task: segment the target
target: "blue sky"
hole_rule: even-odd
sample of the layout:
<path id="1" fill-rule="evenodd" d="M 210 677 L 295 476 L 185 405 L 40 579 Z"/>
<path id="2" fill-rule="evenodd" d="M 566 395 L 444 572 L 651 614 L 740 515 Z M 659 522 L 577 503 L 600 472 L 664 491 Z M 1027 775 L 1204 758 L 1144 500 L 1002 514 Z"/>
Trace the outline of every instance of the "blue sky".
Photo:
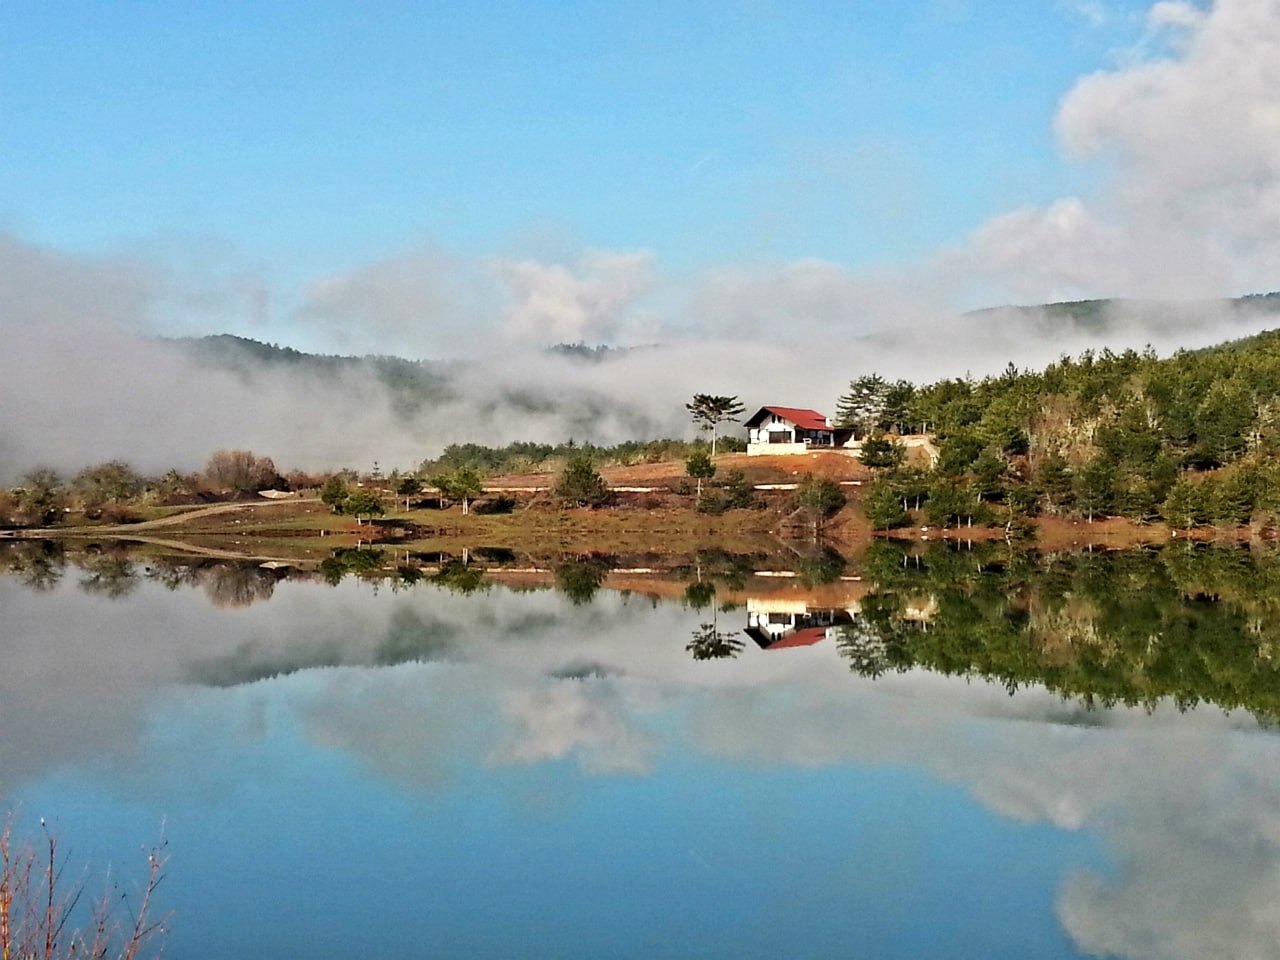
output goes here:
<path id="1" fill-rule="evenodd" d="M 1064 2 L 761 3 L 640 3 L 232 4 L 19 4 L 7 11 L 0 74 L 4 134 L 0 147 L 0 225 L 28 241 L 70 251 L 106 254 L 135 249 L 243 261 L 287 283 L 371 261 L 426 242 L 466 255 L 589 248 L 651 251 L 671 271 L 695 270 L 714 264 L 817 257 L 852 267 L 909 261 L 961 238 L 988 217 L 1019 204 L 1042 202 L 1076 186 L 1085 173 L 1063 162 L 1050 127 L 1055 105 L 1076 77 L 1104 66 L 1134 37 L 1140 5 L 1113 9 L 1103 25 Z"/>
<path id="2" fill-rule="evenodd" d="M 429 355 L 461 327 L 536 340 L 653 341 L 676 331 L 741 331 L 752 326 L 744 303 L 816 329 L 867 333 L 873 316 L 1096 296 L 1217 296 L 1265 290 L 1280 268 L 1280 216 L 1280 133 L 1269 119 L 1280 82 L 1266 66 L 1280 49 L 1278 0 L 914 0 L 902 3 L 741 1 L 696 3 L 499 3 L 17 4 L 8 10 L 0 55 L 0 232 L 11 244 L 97 268 L 127 262 L 147 276 L 150 325 L 176 330 L 237 329 L 313 345 L 323 341 Z M 428 317 L 438 337 L 403 336 L 407 317 Z"/>
<path id="3" fill-rule="evenodd" d="M 385 4 L 375 13 L 358 4 L 27 4 L 9 15 L 3 66 L 6 171 L 0 210 L 10 227 L 41 242 L 99 251 L 154 237 L 212 237 L 272 264 L 332 268 L 372 258 L 424 237 L 464 251 L 493 252 L 547 230 L 602 248 L 651 248 L 677 263 L 701 264 L 746 256 L 821 256 L 852 264 L 915 254 L 958 237 L 1005 207 L 1054 195 L 1071 177 L 1057 156 L 1050 125 L 1054 105 L 1075 77 L 1103 65 L 1128 28 L 1098 30 L 1062 3 L 847 3 Z"/>

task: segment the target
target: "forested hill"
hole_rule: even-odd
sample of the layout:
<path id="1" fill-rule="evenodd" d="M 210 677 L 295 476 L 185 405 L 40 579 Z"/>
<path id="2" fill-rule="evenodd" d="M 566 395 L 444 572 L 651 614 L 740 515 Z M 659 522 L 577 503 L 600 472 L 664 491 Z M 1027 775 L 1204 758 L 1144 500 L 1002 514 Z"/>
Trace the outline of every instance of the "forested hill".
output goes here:
<path id="1" fill-rule="evenodd" d="M 449 399 L 455 394 L 444 371 L 425 361 L 413 361 L 391 356 L 372 355 L 363 357 L 313 354 L 228 334 L 195 338 L 183 338 L 169 341 L 203 364 L 223 368 L 251 380 L 258 373 L 284 369 L 293 374 L 328 382 L 336 378 L 355 377 L 376 382 L 387 388 L 397 412 L 406 417 L 417 413 L 425 404 Z"/>
<path id="2" fill-rule="evenodd" d="M 182 338 L 166 341 L 205 367 L 228 371 L 243 379 L 248 390 L 285 380 L 289 388 L 314 385 L 326 396 L 345 396 L 354 404 L 370 398 L 372 387 L 383 388 L 396 416 L 407 422 L 447 403 L 476 417 L 494 416 L 496 412 L 530 414 L 553 419 L 565 430 L 565 438 L 591 436 L 593 428 L 607 418 L 640 436 L 653 435 L 646 412 L 622 407 L 615 398 L 595 389 L 566 390 L 562 380 L 548 375 L 540 385 L 523 378 L 507 381 L 477 372 L 477 366 L 463 362 L 411 360 L 385 355 L 350 356 L 313 354 L 237 336 L 226 334 L 195 338 Z M 643 348 L 590 347 L 582 344 L 562 344 L 547 349 L 546 354 L 571 364 L 596 365 Z"/>
<path id="3" fill-rule="evenodd" d="M 1001 374 L 980 380 L 952 379 L 919 386 L 903 382 L 889 384 L 874 375 L 856 380 L 840 403 L 841 419 L 869 430 L 925 430 L 936 436 L 940 454 L 933 480 L 935 493 L 962 505 L 952 517 L 1001 503 L 1017 512 L 1056 512 L 1091 517 L 1108 514 L 1166 520 L 1182 527 L 1201 522 L 1280 521 L 1280 329 L 1162 359 L 1151 352 L 1086 352 L 1077 357 L 1064 357 L 1040 371 L 1018 370 L 1011 365 Z M 935 502 L 936 521 L 946 522 L 940 500 Z"/>
<path id="4" fill-rule="evenodd" d="M 1102 340 L 1121 324 L 1138 324 L 1153 332 L 1175 332 L 1184 327 L 1204 328 L 1207 317 L 1223 317 L 1229 321 L 1244 322 L 1255 318 L 1264 321 L 1268 315 L 1276 317 L 1276 324 L 1280 326 L 1280 291 L 1226 299 L 1191 301 L 1173 301 L 1118 299 L 1103 299 L 1059 302 L 1032 306 L 1004 306 L 979 309 L 966 313 L 966 317 L 979 320 L 997 315 L 1013 319 L 1031 335 L 1041 329 L 1061 333 L 1064 325 Z"/>

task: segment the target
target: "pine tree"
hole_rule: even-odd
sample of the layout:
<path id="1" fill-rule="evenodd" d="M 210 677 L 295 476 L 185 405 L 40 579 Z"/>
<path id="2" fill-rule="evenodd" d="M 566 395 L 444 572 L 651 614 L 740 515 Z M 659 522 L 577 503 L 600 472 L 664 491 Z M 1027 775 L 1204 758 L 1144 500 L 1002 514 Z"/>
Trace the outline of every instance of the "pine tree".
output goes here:
<path id="1" fill-rule="evenodd" d="M 695 424 L 701 429 L 712 433 L 712 444 L 711 455 L 715 456 L 718 425 L 723 422 L 735 422 L 746 409 L 736 396 L 722 396 L 703 394 L 696 394 L 686 406 Z"/>
<path id="2" fill-rule="evenodd" d="M 870 432 L 878 423 L 884 410 L 888 386 L 885 380 L 877 374 L 870 374 L 856 379 L 850 382 L 849 391 L 838 399 L 834 425 L 841 427 L 853 427 L 857 435 L 864 435 Z"/>

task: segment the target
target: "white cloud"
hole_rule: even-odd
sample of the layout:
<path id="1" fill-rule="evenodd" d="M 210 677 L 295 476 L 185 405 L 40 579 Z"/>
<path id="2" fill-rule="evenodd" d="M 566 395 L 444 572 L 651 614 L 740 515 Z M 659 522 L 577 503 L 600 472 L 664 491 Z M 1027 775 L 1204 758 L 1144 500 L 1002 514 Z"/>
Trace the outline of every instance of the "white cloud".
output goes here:
<path id="1" fill-rule="evenodd" d="M 1089 715 L 1043 690 L 1027 689 L 1010 699 L 1001 686 L 914 672 L 873 681 L 852 676 L 830 646 L 779 653 L 747 648 L 736 661 L 694 663 L 682 640 L 696 616 L 674 604 L 651 608 L 610 593 L 588 608 L 577 608 L 551 593 L 492 593 L 465 598 L 428 590 L 374 596 L 366 585 L 280 584 L 269 602 L 228 612 L 211 608 L 193 591 L 144 586 L 126 602 L 105 603 L 74 588 L 74 570 L 55 595 L 56 603 L 0 577 L 0 597 L 11 629 L 0 635 L 7 670 L 0 674 L 0 795 L 66 766 L 108 760 L 167 787 L 183 783 L 181 803 L 205 802 L 228 784 L 201 776 L 191 757 L 240 747 L 227 739 L 260 735 L 263 724 L 298 722 L 314 744 L 349 755 L 389 781 L 432 795 L 485 763 L 529 765 L 569 760 L 588 775 L 636 775 L 656 770 L 667 756 L 692 749 L 720 763 L 772 769 L 891 763 L 963 788 L 988 809 L 1017 821 L 1091 833 L 1106 855 L 1105 871 L 1072 874 L 1058 891 L 1057 910 L 1065 931 L 1083 951 L 1141 960 L 1196 960 L 1208 956 L 1273 958 L 1280 933 L 1280 817 L 1275 801 L 1280 759 L 1275 733 L 1206 706 L 1188 713 L 1118 709 Z M 452 637 L 450 659 L 384 668 L 354 667 L 305 671 L 263 684 L 213 689 L 181 688 L 182 716 L 208 717 L 194 754 L 182 723 L 155 741 L 138 735 L 155 716 L 157 694 L 202 676 L 213 662 L 240 666 L 248 678 L 270 663 L 377 663 L 387 640 L 407 631 Z M 583 681 L 551 677 L 586 659 L 608 675 Z"/>
<path id="2" fill-rule="evenodd" d="M 1104 186 L 1095 197 L 1062 199 L 1043 207 L 1001 215 L 978 230 L 963 257 L 970 269 L 991 277 L 998 287 L 1024 299 L 1043 300 L 1106 295 L 1207 296 L 1272 288 L 1280 271 L 1280 0 L 1221 0 L 1208 9 L 1184 2 L 1158 2 L 1147 12 L 1148 36 L 1125 65 L 1081 78 L 1062 100 L 1054 125 L 1063 148 L 1071 159 L 1101 164 Z"/>
<path id="3" fill-rule="evenodd" d="M 305 302 L 297 313 L 303 321 L 316 324 L 340 349 L 357 354 L 388 353 L 421 357 L 463 356 L 489 336 L 500 308 L 498 292 L 473 263 L 436 248 L 420 248 L 351 270 L 316 279 L 310 284 Z"/>
<path id="4" fill-rule="evenodd" d="M 638 301 L 654 287 L 654 256 L 646 251 L 618 252 L 592 250 L 585 252 L 573 268 L 530 259 L 493 261 L 492 268 L 507 290 L 509 301 L 505 315 L 504 335 L 515 340 L 534 344 L 618 342 L 620 335 L 624 341 Z"/>
<path id="5" fill-rule="evenodd" d="M 551 681 L 535 689 L 515 690 L 506 695 L 503 710 L 513 727 L 507 741 L 490 755 L 490 761 L 499 764 L 529 765 L 576 755 L 585 772 L 597 774 L 645 774 L 651 772 L 656 744 L 630 720 L 628 707 L 620 701 L 617 689 L 606 681 Z"/>
<path id="6" fill-rule="evenodd" d="M 1083 0 L 1072 5 L 1072 9 L 1092 27 L 1097 28 L 1104 26 L 1111 20 L 1111 14 L 1105 5 L 1097 0 Z"/>
<path id="7" fill-rule="evenodd" d="M 1166 27 L 1189 28 L 1199 26 L 1206 16 L 1202 9 L 1191 3 L 1180 0 L 1162 0 L 1152 6 L 1148 13 L 1148 22 L 1155 27 Z"/>
<path id="8" fill-rule="evenodd" d="M 9 234 L 0 231 L 0 330 L 8 339 L 11 335 L 53 329 L 66 336 L 68 328 L 109 326 L 124 329 L 145 328 L 156 298 L 156 274 L 139 262 L 125 259 L 76 257 L 23 242 Z"/>

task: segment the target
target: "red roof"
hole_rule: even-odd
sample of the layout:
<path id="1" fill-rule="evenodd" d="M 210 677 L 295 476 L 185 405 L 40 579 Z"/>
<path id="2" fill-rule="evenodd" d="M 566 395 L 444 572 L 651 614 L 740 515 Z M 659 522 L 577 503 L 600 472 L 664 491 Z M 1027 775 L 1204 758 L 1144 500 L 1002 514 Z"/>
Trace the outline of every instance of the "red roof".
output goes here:
<path id="1" fill-rule="evenodd" d="M 765 649 L 770 650 L 806 646 L 816 644 L 827 637 L 827 627 L 814 627 L 802 629 L 786 635 L 780 639 L 769 644 Z"/>
<path id="2" fill-rule="evenodd" d="M 826 416 L 814 410 L 810 409 L 775 406 L 764 406 L 763 409 L 782 417 L 792 422 L 798 427 L 809 430 L 831 430 L 832 428 L 827 421 Z"/>

